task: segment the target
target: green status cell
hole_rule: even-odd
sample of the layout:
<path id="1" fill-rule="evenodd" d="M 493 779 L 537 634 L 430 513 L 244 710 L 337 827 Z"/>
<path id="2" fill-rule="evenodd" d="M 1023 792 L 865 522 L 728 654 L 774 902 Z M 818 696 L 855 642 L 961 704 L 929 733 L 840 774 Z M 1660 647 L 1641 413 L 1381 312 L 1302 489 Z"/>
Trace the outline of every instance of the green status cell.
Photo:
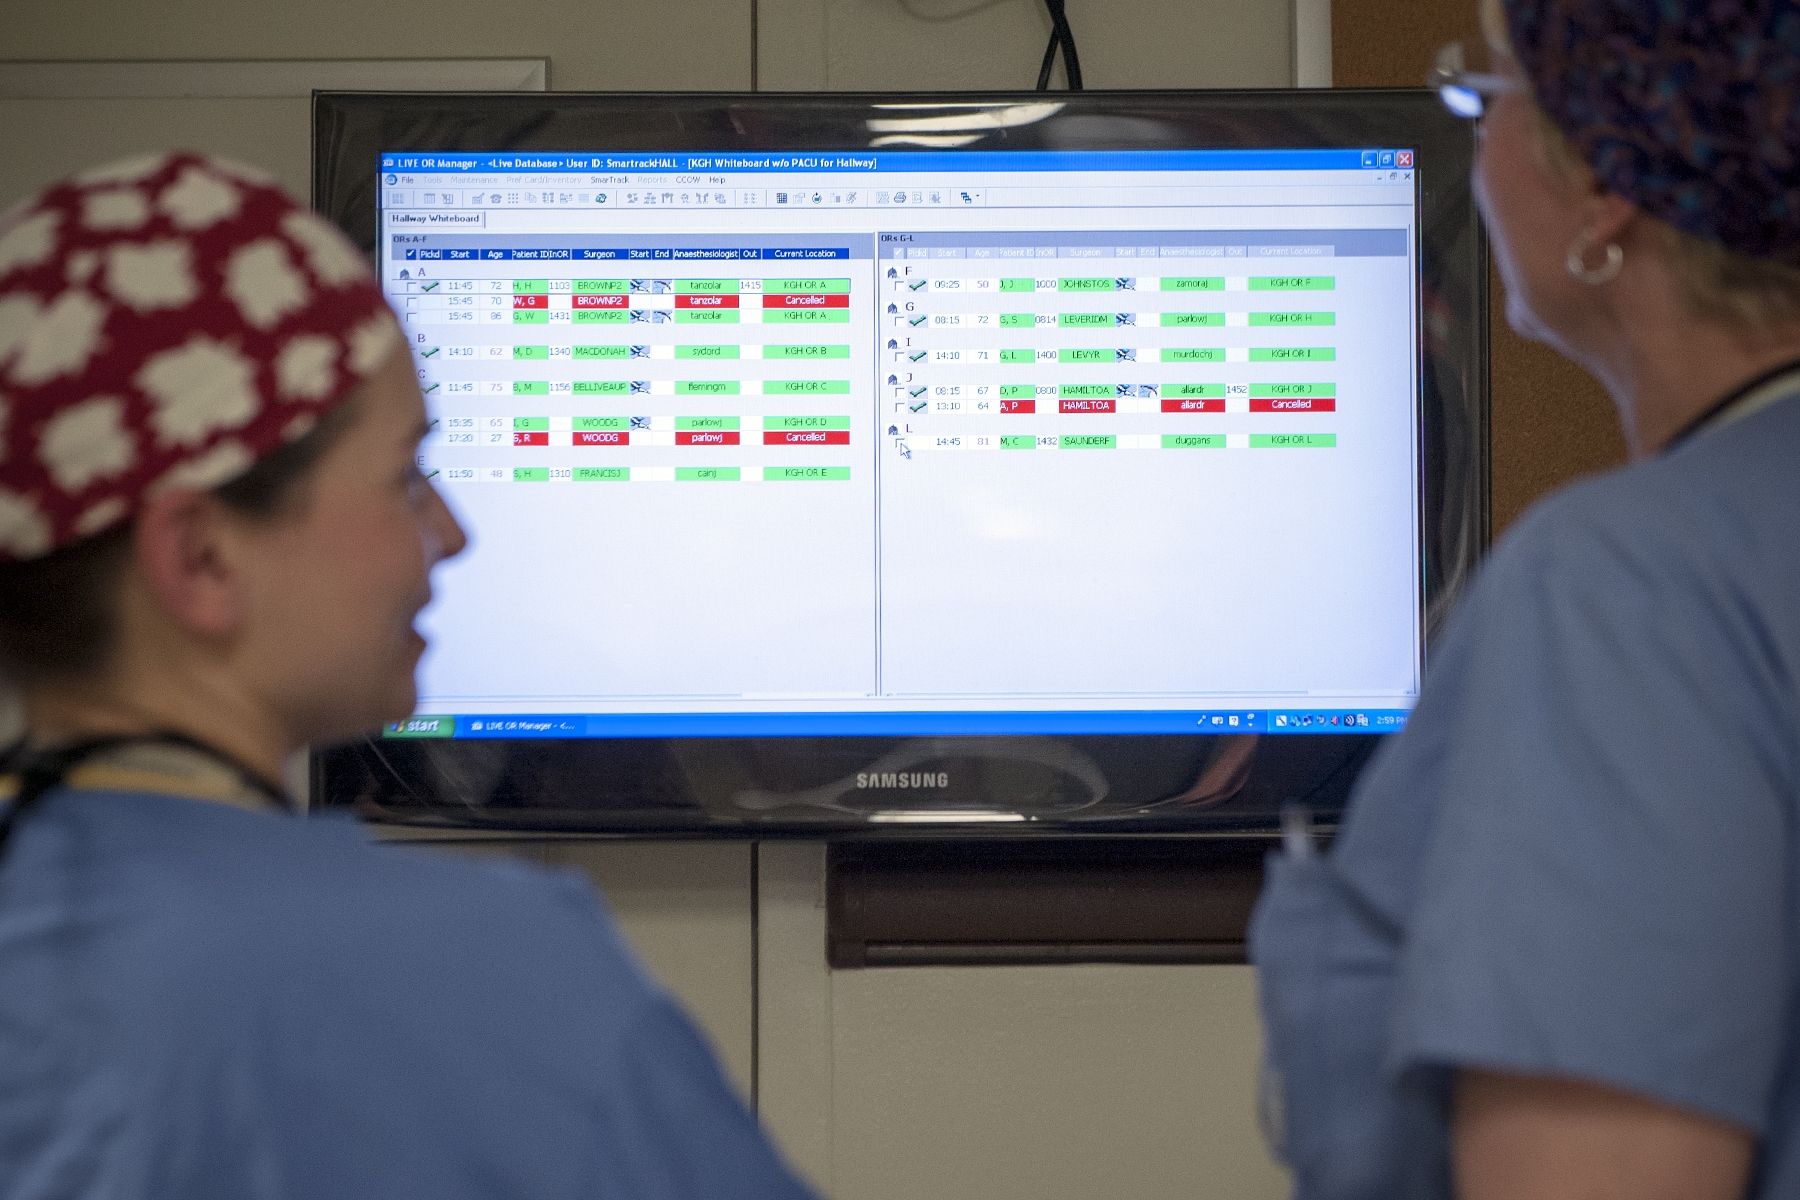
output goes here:
<path id="1" fill-rule="evenodd" d="M 605 381 L 576 381 L 572 383 L 572 393 L 576 395 L 593 396 L 629 395 L 629 383 L 625 381 L 607 380 Z"/>
<path id="2" fill-rule="evenodd" d="M 674 280 L 674 291 L 678 294 L 736 294 L 740 289 L 739 279 L 694 278 Z"/>
<path id="3" fill-rule="evenodd" d="M 1177 399 L 1197 399 L 1222 398 L 1226 396 L 1226 384 L 1216 384 L 1174 383 L 1162 385 L 1161 394 L 1164 398 Z"/>
<path id="4" fill-rule="evenodd" d="M 682 309 L 675 312 L 675 321 L 679 324 L 709 323 L 716 324 L 734 324 L 741 323 L 741 312 L 736 309 Z"/>
<path id="5" fill-rule="evenodd" d="M 740 420 L 739 416 L 715 415 L 702 416 L 677 416 L 675 424 L 676 431 L 719 431 L 740 429 Z"/>
<path id="6" fill-rule="evenodd" d="M 1116 290 L 1117 286 L 1116 280 L 1111 277 L 1063 277 L 1058 280 L 1058 292 L 1095 292 Z"/>
<path id="7" fill-rule="evenodd" d="M 1004 364 L 1029 364 L 1036 361 L 1036 351 L 1029 349 L 1001 349 L 1000 354 L 1000 362 Z"/>
<path id="8" fill-rule="evenodd" d="M 1333 312 L 1251 312 L 1247 323 L 1252 327 L 1321 327 L 1336 326 L 1336 314 Z"/>
<path id="9" fill-rule="evenodd" d="M 790 293 L 848 293 L 851 289 L 851 280 L 846 277 L 791 277 L 764 280 L 764 292 L 773 294 Z"/>
<path id="10" fill-rule="evenodd" d="M 589 310 L 577 309 L 572 312 L 571 319 L 573 324 L 627 324 L 630 320 L 630 312 L 626 310 Z"/>
<path id="11" fill-rule="evenodd" d="M 704 380 L 702 381 L 682 381 L 675 384 L 675 396 L 716 396 L 741 394 L 742 386 L 738 380 Z"/>
<path id="12" fill-rule="evenodd" d="M 1005 313 L 1000 315 L 1000 327 L 1005 328 L 1033 328 L 1036 324 L 1036 315 L 1032 313 Z"/>
<path id="13" fill-rule="evenodd" d="M 1225 284 L 1224 277 L 1162 277 L 1160 290 L 1166 292 L 1219 292 L 1224 290 Z"/>
<path id="14" fill-rule="evenodd" d="M 514 295 L 535 294 L 546 294 L 549 289 L 547 279 L 515 279 L 512 285 L 512 291 Z"/>
<path id="15" fill-rule="evenodd" d="M 1226 447 L 1226 434 L 1163 434 L 1161 438 L 1161 447 L 1165 449 L 1222 448 Z"/>
<path id="16" fill-rule="evenodd" d="M 1000 442 L 1002 450 L 1026 450 L 1035 449 L 1038 439 L 1033 435 L 1002 435 Z"/>
<path id="17" fill-rule="evenodd" d="M 515 467 L 512 473 L 512 481 L 517 482 L 549 482 L 549 467 Z"/>
<path id="18" fill-rule="evenodd" d="M 734 344 L 696 344 L 676 346 L 674 355 L 677 360 L 687 359 L 716 360 L 735 360 L 741 358 L 741 348 Z"/>
<path id="19" fill-rule="evenodd" d="M 1225 323 L 1224 314 L 1219 312 L 1163 312 L 1159 323 L 1164 327 L 1222 327 Z"/>
<path id="20" fill-rule="evenodd" d="M 576 361 L 608 361 L 627 360 L 630 356 L 630 347 L 625 345 L 576 345 L 571 348 L 571 358 Z"/>
<path id="21" fill-rule="evenodd" d="M 514 381 L 512 385 L 512 394 L 516 396 L 528 395 L 533 396 L 547 396 L 549 392 L 549 385 L 547 381 Z"/>
<path id="22" fill-rule="evenodd" d="M 572 469 L 572 481 L 577 482 L 625 482 L 630 480 L 630 467 L 606 467 L 578 466 Z"/>
<path id="23" fill-rule="evenodd" d="M 820 395 L 847 395 L 851 391 L 849 380 L 768 380 L 763 383 L 763 394 L 777 396 Z"/>
<path id="24" fill-rule="evenodd" d="M 1327 383 L 1272 383 L 1268 384 L 1251 384 L 1250 389 L 1250 397 L 1255 398 L 1322 397 L 1330 397 L 1336 394 L 1335 384 Z"/>
<path id="25" fill-rule="evenodd" d="M 1335 447 L 1337 443 L 1337 435 L 1328 433 L 1320 434 L 1280 433 L 1276 434 L 1249 434 L 1249 444 L 1251 448 L 1328 448 Z"/>
<path id="26" fill-rule="evenodd" d="M 765 481 L 783 482 L 792 481 L 847 481 L 850 477 L 850 467 L 796 466 L 787 466 L 779 467 L 771 466 L 763 468 L 763 477 Z"/>
<path id="27" fill-rule="evenodd" d="M 1273 347 L 1271 348 L 1250 348 L 1248 358 L 1252 362 L 1336 362 L 1336 349 L 1331 347 Z"/>
<path id="28" fill-rule="evenodd" d="M 512 314 L 512 324 L 548 324 L 549 313 L 545 310 L 515 310 Z"/>
<path id="29" fill-rule="evenodd" d="M 767 309 L 762 312 L 762 323 L 767 324 L 848 324 L 851 317 L 848 309 Z"/>
<path id="30" fill-rule="evenodd" d="M 1008 277 L 1000 279 L 1000 292 L 1034 292 L 1036 288 L 1036 282 L 1034 278 L 1018 277 Z"/>
<path id="31" fill-rule="evenodd" d="M 702 482 L 735 482 L 741 479 L 741 470 L 737 467 L 707 466 L 709 467 L 677 467 L 675 477 L 677 482 L 697 481 Z"/>
<path id="32" fill-rule="evenodd" d="M 512 429 L 516 432 L 547 432 L 549 428 L 549 418 L 539 416 L 518 416 L 513 419 Z"/>
<path id="33" fill-rule="evenodd" d="M 623 294 L 629 291 L 628 281 L 623 279 L 578 279 L 573 282 L 573 291 L 577 293 L 600 294 Z"/>
<path id="34" fill-rule="evenodd" d="M 514 345 L 512 354 L 513 360 L 547 360 L 549 356 L 549 347 L 545 345 Z"/>
<path id="35" fill-rule="evenodd" d="M 850 355 L 850 347 L 846 344 L 803 343 L 799 344 L 765 345 L 761 356 L 767 360 L 804 360 L 847 359 Z"/>
<path id="36" fill-rule="evenodd" d="M 1166 362 L 1191 363 L 1219 363 L 1225 361 L 1226 356 L 1224 348 L 1208 347 L 1190 347 L 1188 348 L 1164 348 L 1161 352 L 1161 361 Z"/>
<path id="37" fill-rule="evenodd" d="M 1311 292 L 1335 290 L 1335 277 L 1311 275 L 1285 275 L 1281 276 L 1254 276 L 1249 279 L 1249 291 L 1306 291 Z"/>
<path id="38" fill-rule="evenodd" d="M 1110 398 L 1115 395 L 1115 386 L 1110 384 L 1064 384 L 1059 387 L 1058 394 L 1060 398 L 1078 398 L 1089 399 Z"/>
<path id="39" fill-rule="evenodd" d="M 850 428 L 850 417 L 846 415 L 806 415 L 773 415 L 763 417 L 763 429 L 783 431 L 800 430 L 846 430 Z"/>
<path id="40" fill-rule="evenodd" d="M 1079 328 L 1114 327 L 1116 318 L 1114 313 L 1063 313 L 1058 316 L 1058 326 L 1064 328 Z"/>
<path id="41" fill-rule="evenodd" d="M 1008 400 L 1033 399 L 1037 395 L 1036 387 L 1032 385 L 1003 385 L 1000 389 L 1000 398 Z"/>
<path id="42" fill-rule="evenodd" d="M 624 431 L 630 428 L 630 418 L 625 416 L 590 416 L 572 417 L 572 430 L 582 432 Z"/>
<path id="43" fill-rule="evenodd" d="M 1058 443 L 1060 449 L 1102 449 L 1109 450 L 1117 448 L 1117 438 L 1113 435 L 1087 435 L 1064 435 L 1059 438 Z"/>
<path id="44" fill-rule="evenodd" d="M 1102 364 L 1114 362 L 1117 358 L 1114 349 L 1078 348 L 1076 349 L 1063 349 L 1058 352 L 1058 362 L 1068 364 Z"/>

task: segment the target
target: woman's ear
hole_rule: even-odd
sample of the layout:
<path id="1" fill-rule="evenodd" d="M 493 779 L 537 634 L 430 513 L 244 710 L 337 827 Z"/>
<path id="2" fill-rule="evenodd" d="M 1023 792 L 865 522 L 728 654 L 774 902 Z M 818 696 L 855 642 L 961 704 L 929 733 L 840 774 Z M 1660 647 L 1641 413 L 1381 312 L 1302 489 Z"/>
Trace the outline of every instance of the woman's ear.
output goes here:
<path id="1" fill-rule="evenodd" d="M 132 543 L 133 563 L 150 598 L 177 626 L 196 636 L 208 639 L 231 636 L 242 624 L 246 611 L 244 581 L 234 554 L 228 518 L 219 501 L 204 491 L 173 489 L 149 496 L 135 518 Z"/>
<path id="2" fill-rule="evenodd" d="M 1589 245 L 1602 248 L 1609 244 L 1624 246 L 1631 236 L 1641 214 L 1636 205 L 1605 188 L 1596 180 L 1591 183 L 1592 192 L 1584 201 L 1584 216 L 1582 229 Z"/>

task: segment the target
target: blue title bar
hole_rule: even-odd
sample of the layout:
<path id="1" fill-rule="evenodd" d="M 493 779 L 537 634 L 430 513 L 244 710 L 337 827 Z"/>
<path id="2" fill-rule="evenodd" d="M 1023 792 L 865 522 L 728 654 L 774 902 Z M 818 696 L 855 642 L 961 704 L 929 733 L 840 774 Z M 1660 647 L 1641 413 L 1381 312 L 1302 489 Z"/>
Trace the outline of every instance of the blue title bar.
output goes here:
<path id="1" fill-rule="evenodd" d="M 613 153 L 473 153 L 385 152 L 381 157 L 382 171 L 457 174 L 524 172 L 556 173 L 655 172 L 880 173 L 1048 171 L 1211 171 L 1350 170 L 1413 164 L 1411 151 L 1348 149 L 1216 149 L 1212 150 L 942 151 L 744 151 Z"/>
<path id="2" fill-rule="evenodd" d="M 626 261 L 738 261 L 742 260 L 803 261 L 848 259 L 853 255 L 848 247 L 777 247 L 717 248 L 666 247 L 624 248 L 602 247 L 505 247 L 457 248 L 406 247 L 403 253 L 404 261 Z"/>

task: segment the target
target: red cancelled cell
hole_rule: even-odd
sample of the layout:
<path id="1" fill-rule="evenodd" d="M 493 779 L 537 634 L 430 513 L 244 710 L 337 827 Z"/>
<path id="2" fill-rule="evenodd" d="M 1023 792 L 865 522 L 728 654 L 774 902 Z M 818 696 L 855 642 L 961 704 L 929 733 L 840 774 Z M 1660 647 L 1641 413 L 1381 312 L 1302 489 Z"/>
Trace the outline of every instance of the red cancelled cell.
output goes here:
<path id="1" fill-rule="evenodd" d="M 517 446 L 548 446 L 548 432 L 514 432 L 512 445 Z"/>
<path id="2" fill-rule="evenodd" d="M 525 309 L 548 309 L 549 296 L 541 294 L 514 295 L 512 307 L 516 310 Z"/>
<path id="3" fill-rule="evenodd" d="M 1000 400 L 1000 413 L 1005 414 L 1034 414 L 1036 410 L 1036 402 L 1032 399 Z"/>
<path id="4" fill-rule="evenodd" d="M 845 293 L 765 293 L 763 297 L 763 307 L 780 309 L 847 308 L 849 304 L 849 295 Z"/>
<path id="5" fill-rule="evenodd" d="M 678 431 L 675 436 L 676 445 L 706 446 L 711 445 L 740 445 L 740 433 L 736 431 Z"/>
<path id="6" fill-rule="evenodd" d="M 1210 399 L 1164 399 L 1161 403 L 1161 412 L 1166 413 L 1221 413 L 1226 411 L 1226 401 L 1222 398 Z"/>
<path id="7" fill-rule="evenodd" d="M 630 433 L 623 431 L 587 431 L 573 433 L 573 445 L 578 446 L 617 446 L 630 444 Z"/>
<path id="8" fill-rule="evenodd" d="M 1065 414 L 1111 414 L 1117 412 L 1117 403 L 1115 399 L 1063 399 L 1059 401 L 1059 412 Z"/>
<path id="9" fill-rule="evenodd" d="M 1336 400 L 1332 397 L 1294 397 L 1290 398 L 1256 398 L 1249 401 L 1249 410 L 1254 413 L 1301 412 L 1312 413 L 1336 411 Z"/>
<path id="10" fill-rule="evenodd" d="M 849 430 L 821 430 L 791 431 L 765 431 L 763 440 L 765 445 L 784 445 L 788 446 L 809 445 L 839 445 L 848 444 L 850 440 Z"/>
<path id="11" fill-rule="evenodd" d="M 604 293 L 600 294 L 584 294 L 572 295 L 572 306 L 577 309 L 624 309 L 629 307 L 629 296 L 625 294 Z"/>
<path id="12" fill-rule="evenodd" d="M 674 306 L 678 309 L 734 309 L 740 307 L 740 299 L 738 295 L 700 294 L 685 294 L 676 296 Z"/>

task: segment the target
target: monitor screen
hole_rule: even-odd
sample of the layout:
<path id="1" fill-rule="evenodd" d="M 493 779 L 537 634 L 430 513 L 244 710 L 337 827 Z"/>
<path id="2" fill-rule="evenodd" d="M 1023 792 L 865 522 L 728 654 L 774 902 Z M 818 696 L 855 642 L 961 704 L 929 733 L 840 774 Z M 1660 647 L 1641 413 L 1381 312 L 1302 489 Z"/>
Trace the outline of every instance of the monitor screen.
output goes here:
<path id="1" fill-rule="evenodd" d="M 723 805 L 726 824 L 913 815 L 919 820 L 1127 818 L 1161 796 L 1119 796 L 1105 750 L 1156 745 L 1185 764 L 1266 742 L 1251 758 L 1328 766 L 1402 727 L 1418 690 L 1445 518 L 1466 531 L 1482 480 L 1469 394 L 1459 395 L 1461 479 L 1446 476 L 1441 376 L 1478 380 L 1479 271 L 1458 261 L 1466 302 L 1432 282 L 1446 254 L 1480 257 L 1466 198 L 1467 153 L 1416 100 L 1387 97 L 1407 118 L 1330 123 L 1324 97 L 1237 99 L 1236 138 L 1194 136 L 1194 120 L 1231 127 L 1233 97 L 1197 94 L 930 102 L 921 98 L 673 98 L 696 113 L 661 140 L 655 119 L 621 137 L 644 97 L 455 98 L 451 105 L 551 105 L 590 134 L 570 141 L 514 114 L 527 136 L 442 138 L 445 122 L 386 97 L 321 98 L 320 199 L 342 221 L 350 182 L 386 292 L 401 315 L 433 422 L 420 462 L 471 532 L 471 551 L 440 569 L 416 714 L 354 751 L 362 779 L 399 778 L 398 803 L 434 813 L 520 807 L 602 821 L 618 804 L 570 802 L 571 767 L 658 747 L 683 759 L 843 759 L 820 778 L 744 777 Z M 438 786 L 496 753 L 552 769 L 564 785 L 499 804 Z M 1038 812 L 1008 796 L 1005 765 L 1046 763 L 1062 798 Z M 699 792 L 652 810 L 718 819 L 722 806 Z M 982 764 L 979 793 L 940 781 L 958 755 Z M 1450 220 L 1463 243 L 1449 252 L 1429 234 Z M 1435 352 L 1433 322 L 1467 327 Z M 1256 126 L 1286 117 L 1285 137 L 1258 136 Z"/>

